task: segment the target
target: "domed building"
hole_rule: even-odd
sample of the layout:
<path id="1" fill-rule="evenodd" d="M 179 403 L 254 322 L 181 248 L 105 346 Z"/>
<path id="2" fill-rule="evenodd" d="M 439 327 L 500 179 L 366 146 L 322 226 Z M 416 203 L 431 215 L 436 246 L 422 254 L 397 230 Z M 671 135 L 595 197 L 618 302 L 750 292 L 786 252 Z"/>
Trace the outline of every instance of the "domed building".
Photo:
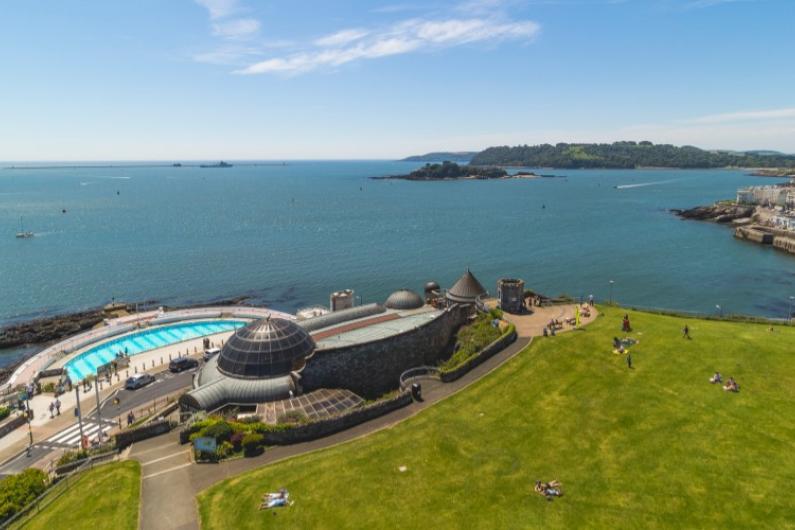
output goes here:
<path id="1" fill-rule="evenodd" d="M 462 304 L 474 304 L 479 297 L 487 295 L 487 291 L 467 267 L 466 271 L 446 293 L 446 297 L 450 302 Z"/>
<path id="2" fill-rule="evenodd" d="M 406 310 L 419 309 L 425 305 L 424 301 L 417 293 L 405 288 L 394 292 L 388 297 L 384 304 L 385 307 L 389 309 L 400 310 Z"/>
<path id="3" fill-rule="evenodd" d="M 264 402 L 288 398 L 299 390 L 300 373 L 316 348 L 315 342 L 306 330 L 295 322 L 286 319 L 267 317 L 239 329 L 229 338 L 218 355 L 208 360 L 194 380 L 194 388 L 180 398 L 180 404 L 185 408 L 199 410 L 214 410 L 229 405 L 253 405 Z"/>

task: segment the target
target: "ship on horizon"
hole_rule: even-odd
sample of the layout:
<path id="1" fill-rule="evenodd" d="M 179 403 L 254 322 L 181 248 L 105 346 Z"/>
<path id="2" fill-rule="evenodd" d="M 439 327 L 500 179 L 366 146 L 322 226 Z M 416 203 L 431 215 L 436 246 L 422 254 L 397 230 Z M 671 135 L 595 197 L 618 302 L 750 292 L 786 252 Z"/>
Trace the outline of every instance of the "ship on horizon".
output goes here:
<path id="1" fill-rule="evenodd" d="M 216 164 L 202 164 L 198 167 L 203 168 L 228 168 L 233 167 L 233 165 L 224 161 L 221 161 Z"/>

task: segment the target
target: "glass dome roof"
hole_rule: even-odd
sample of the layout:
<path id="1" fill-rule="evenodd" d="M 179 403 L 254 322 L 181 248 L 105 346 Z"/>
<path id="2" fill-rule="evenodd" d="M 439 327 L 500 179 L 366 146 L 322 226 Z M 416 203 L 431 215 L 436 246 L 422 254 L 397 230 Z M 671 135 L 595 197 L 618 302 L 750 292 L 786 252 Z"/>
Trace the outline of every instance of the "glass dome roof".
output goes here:
<path id="1" fill-rule="evenodd" d="M 219 355 L 217 365 L 220 372 L 231 377 L 246 378 L 261 378 L 289 374 L 294 366 L 314 352 L 315 344 L 309 333 L 296 323 L 284 319 L 267 317 L 239 329 L 228 339 Z"/>

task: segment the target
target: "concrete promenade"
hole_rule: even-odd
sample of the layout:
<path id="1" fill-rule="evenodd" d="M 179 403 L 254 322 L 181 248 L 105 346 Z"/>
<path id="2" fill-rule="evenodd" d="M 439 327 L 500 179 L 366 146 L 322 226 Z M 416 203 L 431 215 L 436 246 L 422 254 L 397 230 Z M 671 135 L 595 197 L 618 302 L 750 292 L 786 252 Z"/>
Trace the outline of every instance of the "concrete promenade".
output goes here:
<path id="1" fill-rule="evenodd" d="M 133 445 L 129 456 L 142 464 L 142 486 L 139 527 L 148 530 L 172 529 L 195 530 L 200 527 L 196 495 L 213 484 L 255 468 L 287 458 L 326 448 L 353 440 L 392 426 L 453 395 L 495 370 L 521 352 L 536 336 L 540 336 L 545 325 L 553 318 L 560 320 L 574 316 L 575 305 L 536 308 L 532 315 L 506 315 L 506 319 L 516 324 L 518 340 L 456 381 L 446 384 L 433 380 L 423 380 L 423 400 L 330 436 L 304 443 L 270 448 L 261 456 L 213 464 L 195 464 L 191 462 L 190 448 L 179 444 L 177 431 Z M 596 309 L 591 307 L 591 316 L 581 322 L 583 326 L 597 317 Z M 573 326 L 564 326 L 563 332 L 574 330 Z"/>

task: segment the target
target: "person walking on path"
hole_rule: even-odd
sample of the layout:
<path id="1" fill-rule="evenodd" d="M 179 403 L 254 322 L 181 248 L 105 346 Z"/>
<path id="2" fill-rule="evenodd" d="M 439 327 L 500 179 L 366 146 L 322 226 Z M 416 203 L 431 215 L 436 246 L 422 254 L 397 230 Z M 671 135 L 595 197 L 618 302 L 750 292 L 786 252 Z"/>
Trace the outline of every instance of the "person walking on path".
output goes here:
<path id="1" fill-rule="evenodd" d="M 687 324 L 686 324 L 683 329 L 683 337 L 689 339 L 691 339 L 689 332 L 689 328 Z"/>
<path id="2" fill-rule="evenodd" d="M 54 411 L 55 407 L 54 402 L 51 402 L 49 405 L 49 410 L 51 419 L 55 418 L 54 417 Z"/>
<path id="3" fill-rule="evenodd" d="M 56 398 L 54 404 L 56 411 L 57 415 L 60 416 L 61 414 L 60 407 L 61 409 L 61 403 L 59 399 L 60 398 Z"/>
<path id="4" fill-rule="evenodd" d="M 588 302 L 589 306 L 593 307 L 594 305 L 594 295 L 592 294 L 590 294 L 588 298 Z"/>
<path id="5" fill-rule="evenodd" d="M 628 351 L 626 359 L 628 368 L 630 369 L 634 368 L 632 366 L 632 358 L 630 353 Z"/>

